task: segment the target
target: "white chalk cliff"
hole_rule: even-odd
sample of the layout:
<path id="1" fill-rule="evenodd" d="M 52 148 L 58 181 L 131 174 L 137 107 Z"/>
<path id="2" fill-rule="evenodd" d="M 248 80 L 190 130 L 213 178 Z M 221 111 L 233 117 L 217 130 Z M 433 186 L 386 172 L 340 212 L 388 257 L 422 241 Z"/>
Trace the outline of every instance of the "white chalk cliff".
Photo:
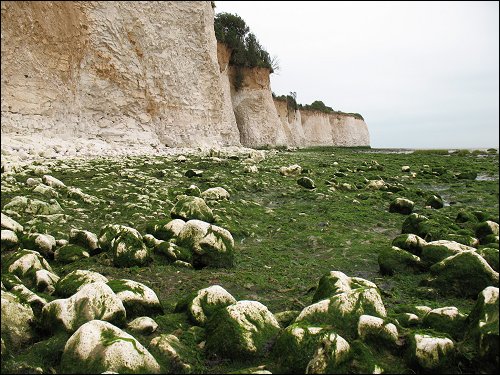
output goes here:
<path id="1" fill-rule="evenodd" d="M 369 146 L 369 136 L 365 122 L 354 118 L 338 119 L 329 115 L 313 115 L 302 112 L 287 113 L 285 121 L 281 104 L 273 102 L 269 81 L 269 71 L 265 69 L 245 69 L 242 87 L 236 90 L 234 86 L 235 67 L 229 65 L 230 52 L 217 45 L 214 30 L 214 13 L 210 1 L 174 2 L 1 2 L 1 126 L 2 138 L 9 140 L 30 139 L 92 140 L 96 142 L 153 147 L 201 147 L 285 145 L 297 146 L 322 145 Z"/>

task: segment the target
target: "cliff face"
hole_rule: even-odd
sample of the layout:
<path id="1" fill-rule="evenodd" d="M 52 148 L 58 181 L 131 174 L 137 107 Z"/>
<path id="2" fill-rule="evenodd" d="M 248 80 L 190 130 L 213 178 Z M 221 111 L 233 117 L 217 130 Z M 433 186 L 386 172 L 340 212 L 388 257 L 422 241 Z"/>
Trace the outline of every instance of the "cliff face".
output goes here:
<path id="1" fill-rule="evenodd" d="M 277 110 L 279 117 L 281 121 L 284 134 L 286 138 L 286 144 L 290 146 L 298 147 L 302 147 L 306 144 L 305 139 L 304 131 L 302 126 L 301 113 L 300 111 L 288 108 L 286 101 L 274 100 L 274 104 Z"/>
<path id="2" fill-rule="evenodd" d="M 342 146 L 346 147 L 365 146 L 369 146 L 370 142 L 368 128 L 364 121 L 351 115 L 339 113 L 324 113 L 319 111 L 305 110 L 294 110 L 287 107 L 286 101 L 278 100 L 274 101 L 276 107 L 286 135 L 287 145 L 299 147 L 322 146 Z"/>
<path id="3" fill-rule="evenodd" d="M 242 68 L 230 66 L 231 98 L 236 121 L 240 135 L 240 140 L 243 145 L 251 147 L 282 145 L 286 145 L 286 138 L 283 133 L 282 124 L 278 116 L 276 108 L 274 104 L 270 87 L 269 70 L 265 68 Z M 241 80 L 240 87 L 236 87 L 237 80 Z"/>
<path id="4" fill-rule="evenodd" d="M 2 133 L 41 133 L 47 135 L 100 138 L 107 140 L 159 144 L 170 146 L 239 145 L 239 134 L 232 115 L 225 104 L 218 62 L 215 36 L 213 30 L 213 10 L 208 2 L 2 2 L 2 61 Z"/>
<path id="5" fill-rule="evenodd" d="M 273 101 L 268 70 L 263 68 L 241 69 L 229 65 L 230 51 L 223 45 L 217 44 L 214 31 L 214 14 L 210 2 L 8 2 L 1 2 L 1 82 L 1 133 L 6 136 L 20 135 L 24 137 L 20 142 L 40 143 L 39 138 L 104 141 L 111 144 L 178 147 L 259 146 L 291 146 L 332 145 L 352 146 L 369 145 L 368 131 L 365 122 L 353 118 L 287 110 L 285 102 Z M 240 72 L 244 78 L 236 87 Z"/>
<path id="6" fill-rule="evenodd" d="M 331 113 L 325 113 L 317 111 L 305 110 L 301 110 L 301 117 L 305 140 L 305 146 L 344 146 L 348 147 L 359 146 L 369 146 L 370 142 L 368 128 L 364 121 L 347 114 Z"/>

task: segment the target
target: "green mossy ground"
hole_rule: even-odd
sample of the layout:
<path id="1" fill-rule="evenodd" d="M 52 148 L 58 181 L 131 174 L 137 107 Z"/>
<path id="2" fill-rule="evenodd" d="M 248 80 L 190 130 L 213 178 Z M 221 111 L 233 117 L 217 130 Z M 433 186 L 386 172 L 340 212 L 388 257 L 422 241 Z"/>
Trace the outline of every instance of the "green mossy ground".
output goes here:
<path id="1" fill-rule="evenodd" d="M 443 295 L 423 295 L 415 292 L 428 273 L 399 272 L 392 276 L 381 276 L 377 260 L 380 253 L 391 246 L 391 242 L 400 232 L 406 216 L 388 212 L 389 203 L 399 196 L 415 201 L 414 212 L 428 217 L 432 225 L 422 228 L 428 239 L 452 234 L 475 236 L 476 221 L 455 222 L 459 212 L 469 212 L 480 221 L 498 219 L 498 154 L 429 152 L 399 153 L 370 149 L 316 148 L 291 152 L 281 151 L 258 164 L 259 173 L 244 173 L 245 164 L 235 158 L 216 160 L 199 156 L 188 156 L 185 163 L 176 162 L 175 158 L 147 157 L 98 158 L 90 160 L 51 160 L 47 161 L 51 175 L 97 199 L 92 203 L 62 193 L 57 200 L 63 209 L 63 217 L 37 217 L 24 213 L 12 218 L 25 227 L 25 231 L 51 234 L 57 239 L 68 239 L 72 227 L 99 234 L 104 224 L 121 224 L 136 228 L 143 236 L 149 223 L 168 219 L 176 197 L 194 183 L 203 191 L 211 187 L 222 186 L 231 194 L 230 200 L 211 203 L 216 225 L 229 230 L 235 241 L 235 265 L 231 268 L 205 268 L 197 270 L 174 266 L 165 255 L 152 253 L 153 262 L 144 267 L 115 268 L 109 251 L 68 264 L 50 263 L 55 273 L 62 277 L 73 270 L 86 269 L 98 272 L 110 279 L 132 279 L 152 288 L 159 298 L 167 314 L 153 317 L 161 325 L 155 334 L 189 330 L 190 325 L 185 313 L 175 323 L 170 316 L 176 303 L 188 294 L 215 284 L 221 285 L 238 300 L 256 300 L 266 305 L 272 313 L 288 310 L 300 310 L 310 304 L 320 278 L 333 269 L 375 282 L 380 289 L 389 316 L 393 316 L 398 305 L 425 305 L 432 307 L 454 306 L 467 315 L 474 304 L 474 299 Z M 2 174 L 1 208 L 17 195 L 48 201 L 47 197 L 35 192 L 25 182 L 30 177 L 38 177 L 28 167 L 16 174 Z M 271 357 L 254 360 L 229 361 L 221 358 L 202 357 L 198 372 L 224 373 L 265 364 L 273 373 L 284 372 Z M 409 372 L 400 361 L 359 344 L 355 348 L 358 370 L 369 370 L 360 358 L 368 357 L 383 362 L 385 372 Z M 281 176 L 278 167 L 300 164 L 317 186 L 313 191 L 297 185 L 297 178 Z M 389 186 L 388 190 L 364 190 L 365 180 L 383 179 Z M 438 210 L 425 207 L 428 196 L 439 193 L 445 206 Z M 204 170 L 201 177 L 186 178 L 185 172 L 190 169 Z M 414 179 L 400 170 L 403 165 L 409 165 L 417 175 Z M 15 357 L 38 355 L 32 345 Z M 334 184 L 350 184 L 355 190 L 331 189 Z M 146 346 L 153 336 L 133 335 Z M 471 179 L 475 174 L 489 178 L 479 180 Z M 3 251 L 2 264 L 11 252 Z M 462 370 L 457 360 L 457 372 Z"/>

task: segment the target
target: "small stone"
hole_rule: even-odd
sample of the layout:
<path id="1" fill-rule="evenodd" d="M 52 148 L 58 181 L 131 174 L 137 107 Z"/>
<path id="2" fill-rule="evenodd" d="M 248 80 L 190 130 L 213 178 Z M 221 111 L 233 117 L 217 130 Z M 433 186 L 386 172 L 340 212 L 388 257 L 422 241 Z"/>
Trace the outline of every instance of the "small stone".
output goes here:
<path id="1" fill-rule="evenodd" d="M 189 178 L 196 177 L 201 177 L 203 175 L 203 171 L 201 170 L 193 169 L 189 169 L 189 170 L 185 172 L 185 176 Z"/>
<path id="2" fill-rule="evenodd" d="M 158 325 L 152 318 L 145 316 L 143 317 L 139 317 L 128 323 L 127 327 L 131 330 L 136 331 L 143 334 L 150 334 L 154 332 L 158 327 Z"/>
<path id="3" fill-rule="evenodd" d="M 307 189 L 314 189 L 316 188 L 315 184 L 313 180 L 307 177 L 302 177 L 297 180 L 297 184 Z"/>
<path id="4" fill-rule="evenodd" d="M 281 175 L 288 176 L 296 176 L 300 175 L 302 171 L 302 167 L 299 165 L 295 164 L 287 167 L 281 167 L 279 171 Z"/>
<path id="5" fill-rule="evenodd" d="M 403 198 L 397 198 L 393 201 L 392 201 L 389 207 L 389 212 L 394 212 L 407 215 L 411 213 L 412 211 L 414 206 L 414 202 L 410 200 Z"/>
<path id="6" fill-rule="evenodd" d="M 44 175 L 42 178 L 42 181 L 47 185 L 57 189 L 61 189 L 66 187 L 66 185 L 61 181 L 52 176 L 48 175 Z"/>
<path id="7" fill-rule="evenodd" d="M 444 207 L 444 205 L 443 201 L 441 197 L 437 195 L 431 195 L 426 201 L 426 205 L 429 206 L 430 206 L 435 209 L 439 209 Z"/>
<path id="8" fill-rule="evenodd" d="M 205 200 L 229 200 L 230 196 L 229 192 L 225 189 L 221 187 L 213 187 L 215 188 L 210 188 L 206 190 L 201 193 L 201 197 Z"/>

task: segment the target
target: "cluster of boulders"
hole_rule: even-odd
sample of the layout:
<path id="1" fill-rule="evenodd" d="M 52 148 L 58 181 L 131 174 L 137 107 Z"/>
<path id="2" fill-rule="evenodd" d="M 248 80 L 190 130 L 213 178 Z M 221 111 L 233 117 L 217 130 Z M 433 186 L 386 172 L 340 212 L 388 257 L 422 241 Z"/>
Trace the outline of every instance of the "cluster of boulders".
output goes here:
<path id="1" fill-rule="evenodd" d="M 235 360 L 271 356 L 284 370 L 294 373 L 383 372 L 389 358 L 398 357 L 416 371 L 446 371 L 459 354 L 458 347 L 465 342 L 471 345 L 481 358 L 498 362 L 498 306 L 498 287 L 487 287 L 479 293 L 477 302 L 469 316 L 462 315 L 456 307 L 431 308 L 424 306 L 408 307 L 390 319 L 377 285 L 363 278 L 349 277 L 340 271 L 332 271 L 321 278 L 311 304 L 300 311 L 285 311 L 274 314 L 259 301 L 237 300 L 220 285 L 213 285 L 187 296 L 178 302 L 173 314 L 186 314 L 192 326 L 185 332 L 156 333 L 159 320 L 166 316 L 155 292 L 143 284 L 127 279 L 110 280 L 92 271 L 77 270 L 56 281 L 50 296 L 58 298 L 49 302 L 44 301 L 41 308 L 26 294 L 15 288 L 24 285 L 13 269 L 8 283 L 2 283 L 2 358 L 33 342 L 43 331 L 50 336 L 62 332 L 67 334 L 59 364 L 62 373 L 141 373 L 191 373 L 199 366 L 197 353 L 202 352 L 208 357 Z M 50 271 L 50 267 L 37 257 L 32 257 L 31 276 L 40 271 Z M 271 373 L 260 367 L 248 373 Z M 148 339 L 141 344 L 136 336 Z M 387 358 L 376 356 L 382 352 Z"/>
<path id="2" fill-rule="evenodd" d="M 496 222 L 487 220 L 479 223 L 476 216 L 461 211 L 457 216 L 455 223 L 467 223 L 472 217 L 476 218 L 475 222 L 472 226 L 475 230 L 475 238 L 469 235 L 447 234 L 445 230 L 440 232 L 442 237 L 450 238 L 456 240 L 442 239 L 435 239 L 439 224 L 423 215 L 413 213 L 407 217 L 402 226 L 402 234 L 392 240 L 392 247 L 387 248 L 380 253 L 378 260 L 381 272 L 390 275 L 403 272 L 429 272 L 429 276 L 423 283 L 422 290 L 428 293 L 434 289 L 443 294 L 452 294 L 468 297 L 475 297 L 480 291 L 489 286 L 498 286 L 499 280 L 499 257 L 498 242 L 499 226 Z"/>
<path id="3" fill-rule="evenodd" d="M 177 196 L 177 201 L 170 211 L 171 220 L 165 220 L 150 224 L 144 237 L 134 228 L 119 224 L 108 224 L 101 228 L 99 236 L 89 231 L 72 228 L 69 234 L 69 240 L 57 239 L 52 235 L 43 233 L 24 233 L 23 227 L 7 214 L 19 216 L 25 214 L 34 216 L 51 215 L 62 212 L 62 207 L 52 198 L 49 203 L 20 196 L 14 198 L 4 206 L 5 215 L 2 211 L 2 229 L 1 238 L 2 250 L 29 249 L 39 252 L 43 257 L 62 263 L 69 263 L 98 254 L 104 251 L 109 252 L 114 266 L 121 267 L 143 266 L 152 261 L 151 254 L 152 250 L 165 255 L 171 261 L 181 265 L 194 266 L 198 268 L 206 266 L 226 267 L 232 265 L 234 260 L 234 241 L 230 232 L 214 224 L 215 216 L 206 201 L 211 202 L 230 199 L 229 191 L 221 187 L 210 188 L 202 192 L 194 184 L 186 190 L 186 194 Z M 48 175 L 44 175 L 43 180 L 49 188 L 65 189 L 64 183 Z M 37 186 L 42 186 L 42 181 Z"/>

